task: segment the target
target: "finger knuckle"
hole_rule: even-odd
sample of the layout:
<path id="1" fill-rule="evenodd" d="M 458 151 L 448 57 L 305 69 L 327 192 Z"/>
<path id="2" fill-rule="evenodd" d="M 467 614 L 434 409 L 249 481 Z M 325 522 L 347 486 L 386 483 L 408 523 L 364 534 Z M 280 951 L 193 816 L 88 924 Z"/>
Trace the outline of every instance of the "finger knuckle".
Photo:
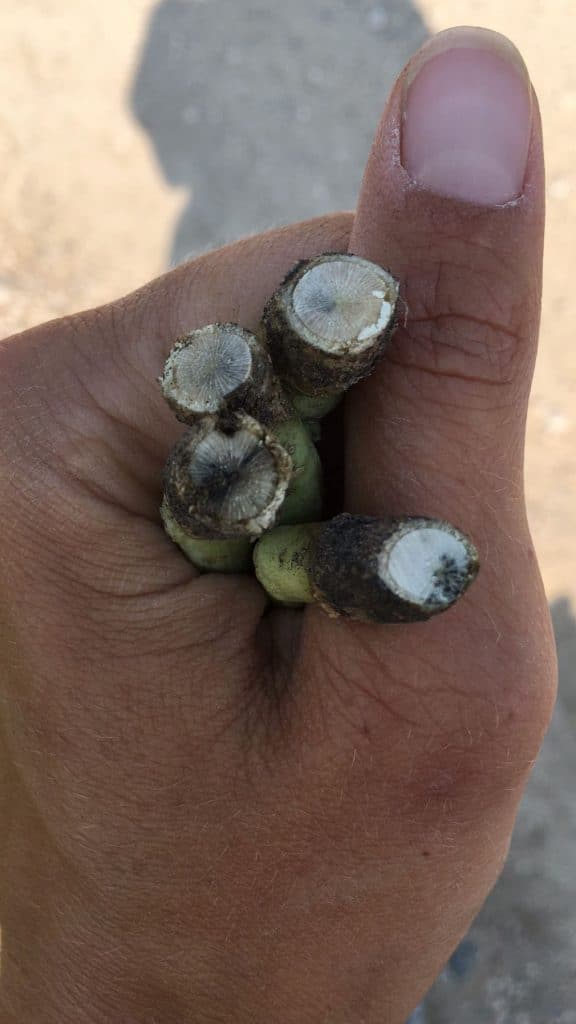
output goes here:
<path id="1" fill-rule="evenodd" d="M 469 254 L 466 262 L 460 255 L 451 259 L 445 257 L 421 263 L 417 289 L 407 288 L 407 306 L 406 321 L 391 352 L 392 359 L 410 371 L 426 377 L 430 385 L 457 383 L 460 395 L 483 397 L 494 387 L 513 396 L 524 366 L 532 359 L 535 328 L 538 321 L 539 290 L 527 285 L 519 289 L 511 261 L 494 258 L 492 253 Z M 516 297 L 521 293 L 526 297 L 521 301 Z"/>

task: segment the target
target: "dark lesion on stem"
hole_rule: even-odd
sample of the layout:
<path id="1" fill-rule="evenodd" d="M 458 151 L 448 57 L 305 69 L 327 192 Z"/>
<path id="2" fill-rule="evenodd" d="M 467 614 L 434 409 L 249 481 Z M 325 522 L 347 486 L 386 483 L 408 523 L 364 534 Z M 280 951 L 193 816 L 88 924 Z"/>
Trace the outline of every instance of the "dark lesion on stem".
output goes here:
<path id="1" fill-rule="evenodd" d="M 460 530 L 446 522 L 426 517 L 411 517 L 380 519 L 343 514 L 334 518 L 320 533 L 312 571 L 314 597 L 327 610 L 349 618 L 378 622 L 408 622 L 423 621 L 446 610 L 463 595 L 479 571 L 478 554 L 473 544 Z"/>
<path id="2" fill-rule="evenodd" d="M 189 428 L 171 452 L 164 472 L 164 504 L 179 527 L 191 537 L 219 540 L 258 536 L 273 525 L 286 494 L 292 475 L 292 461 L 285 449 L 262 425 L 244 413 L 231 413 L 223 417 L 204 417 Z"/>

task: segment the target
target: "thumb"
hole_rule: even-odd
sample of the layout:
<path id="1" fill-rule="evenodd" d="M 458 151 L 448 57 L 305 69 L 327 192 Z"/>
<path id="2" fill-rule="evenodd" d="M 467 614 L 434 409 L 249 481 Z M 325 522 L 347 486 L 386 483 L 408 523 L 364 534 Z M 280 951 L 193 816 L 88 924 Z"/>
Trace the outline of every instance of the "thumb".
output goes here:
<path id="1" fill-rule="evenodd" d="M 525 416 L 536 349 L 540 303 L 544 213 L 542 140 L 538 111 L 525 66 L 515 47 L 506 38 L 486 30 L 461 28 L 441 33 L 422 48 L 398 80 L 381 121 L 366 171 L 349 249 L 388 267 L 402 281 L 407 324 L 399 330 L 381 369 L 349 398 L 348 501 L 351 510 L 426 513 L 458 521 L 481 541 L 488 507 L 496 517 L 523 514 L 521 478 Z"/>

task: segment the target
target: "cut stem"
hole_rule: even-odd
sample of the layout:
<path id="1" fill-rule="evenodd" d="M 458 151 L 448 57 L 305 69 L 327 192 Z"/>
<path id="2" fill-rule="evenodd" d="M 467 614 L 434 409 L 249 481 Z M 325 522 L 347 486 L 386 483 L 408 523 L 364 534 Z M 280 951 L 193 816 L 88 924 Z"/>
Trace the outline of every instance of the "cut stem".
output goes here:
<path id="1" fill-rule="evenodd" d="M 278 441 L 260 424 L 244 413 L 235 413 L 224 419 L 207 416 L 192 425 L 172 450 L 167 462 L 164 475 L 164 496 L 165 506 L 176 523 L 185 534 L 196 539 L 233 539 L 257 537 L 274 525 L 288 489 L 293 470 L 291 457 Z"/>
<path id="2" fill-rule="evenodd" d="M 421 517 L 410 517 L 384 520 L 343 514 L 325 524 L 309 524 L 293 528 L 277 528 L 260 540 L 253 551 L 257 578 L 276 601 L 292 604 L 318 602 L 330 615 L 368 622 L 387 623 L 425 620 L 446 610 L 459 599 L 476 576 L 479 566 L 477 551 L 468 538 L 455 527 L 443 521 Z"/>
<path id="3" fill-rule="evenodd" d="M 380 266 L 357 256 L 334 253 L 299 262 L 288 275 L 269 301 L 263 315 L 262 326 L 268 341 L 276 371 L 291 391 L 316 398 L 340 394 L 370 373 L 381 355 L 396 325 L 395 314 L 399 290 L 398 282 Z"/>
<path id="4" fill-rule="evenodd" d="M 205 415 L 242 410 L 266 425 L 279 417 L 290 415 L 290 405 L 281 392 L 266 345 L 263 340 L 236 324 L 224 323 L 204 326 L 190 333 L 176 342 L 167 358 L 163 373 L 159 379 L 164 397 L 179 420 L 188 424 Z"/>

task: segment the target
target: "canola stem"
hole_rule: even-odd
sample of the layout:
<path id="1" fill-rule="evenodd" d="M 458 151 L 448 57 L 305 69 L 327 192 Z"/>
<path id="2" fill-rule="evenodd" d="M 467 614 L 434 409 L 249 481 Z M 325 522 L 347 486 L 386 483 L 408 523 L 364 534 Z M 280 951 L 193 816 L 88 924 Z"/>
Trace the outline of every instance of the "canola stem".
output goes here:
<path id="1" fill-rule="evenodd" d="M 312 587 L 312 569 L 317 538 L 322 528 L 322 523 L 306 523 L 297 525 L 278 527 L 265 535 L 255 546 L 253 554 L 255 573 L 262 586 L 274 601 L 287 605 L 300 605 L 314 602 L 315 598 Z"/>
<path id="2" fill-rule="evenodd" d="M 218 467 L 215 462 L 213 485 L 209 474 L 204 488 L 193 487 L 189 481 L 190 465 L 197 462 L 201 445 L 207 443 L 201 439 L 212 438 L 222 444 L 226 438 L 219 433 L 218 420 L 205 418 L 189 430 L 172 452 L 165 477 L 165 494 L 162 509 L 162 517 L 167 533 L 196 567 L 203 571 L 226 572 L 241 572 L 250 569 L 252 545 L 256 536 L 277 523 L 294 523 L 319 518 L 322 512 L 322 470 L 319 455 L 303 422 L 295 417 L 275 423 L 272 434 L 267 434 L 256 422 L 237 414 L 236 427 L 249 428 L 256 441 L 259 437 L 269 453 L 277 453 L 279 471 L 286 477 L 282 485 L 284 497 L 276 503 L 267 526 L 257 518 L 252 521 L 225 524 L 220 500 L 211 496 L 213 487 L 222 487 L 222 473 L 230 473 L 230 467 Z M 259 477 L 254 476 L 259 457 L 257 445 L 255 462 L 248 460 L 242 470 L 239 462 L 238 472 L 244 474 L 242 501 L 248 505 L 251 492 L 255 498 L 261 485 L 262 466 L 258 469 Z M 232 473 L 229 486 L 239 488 L 240 480 Z"/>
<path id="3" fill-rule="evenodd" d="M 256 576 L 274 602 L 292 605 L 316 603 L 330 616 L 377 623 L 394 623 L 423 621 L 447 610 L 465 593 L 479 571 L 478 554 L 473 544 L 460 530 L 446 522 L 425 517 L 377 518 L 342 514 L 327 522 L 275 528 L 258 541 L 253 553 Z"/>
<path id="4" fill-rule="evenodd" d="M 185 533 L 173 518 L 165 501 L 161 509 L 161 514 L 165 529 L 168 535 L 180 548 L 192 564 L 202 572 L 219 572 L 226 573 L 245 572 L 250 570 L 252 566 L 252 541 L 248 539 L 234 540 L 214 540 L 192 537 Z"/>
<path id="5" fill-rule="evenodd" d="M 320 517 L 322 513 L 322 468 L 320 458 L 306 425 L 297 417 L 274 424 L 272 428 L 273 435 L 292 458 L 293 466 L 293 475 L 289 485 L 286 497 L 280 509 L 277 521 L 279 525 L 307 522 Z"/>
<path id="6" fill-rule="evenodd" d="M 392 275 L 377 264 L 347 253 L 327 253 L 309 260 L 302 260 L 293 267 L 266 304 L 259 331 L 266 337 L 276 372 L 286 387 L 295 394 L 302 394 L 315 399 L 338 400 L 342 393 L 371 373 L 384 351 L 396 326 L 395 312 L 400 288 Z M 299 409 L 304 418 L 320 418 L 326 406 L 320 405 L 308 415 Z"/>
<path id="7" fill-rule="evenodd" d="M 289 394 L 294 408 L 303 421 L 317 421 L 324 418 L 339 404 L 342 399 L 344 392 L 336 394 L 322 395 L 315 397 L 294 391 Z"/>

